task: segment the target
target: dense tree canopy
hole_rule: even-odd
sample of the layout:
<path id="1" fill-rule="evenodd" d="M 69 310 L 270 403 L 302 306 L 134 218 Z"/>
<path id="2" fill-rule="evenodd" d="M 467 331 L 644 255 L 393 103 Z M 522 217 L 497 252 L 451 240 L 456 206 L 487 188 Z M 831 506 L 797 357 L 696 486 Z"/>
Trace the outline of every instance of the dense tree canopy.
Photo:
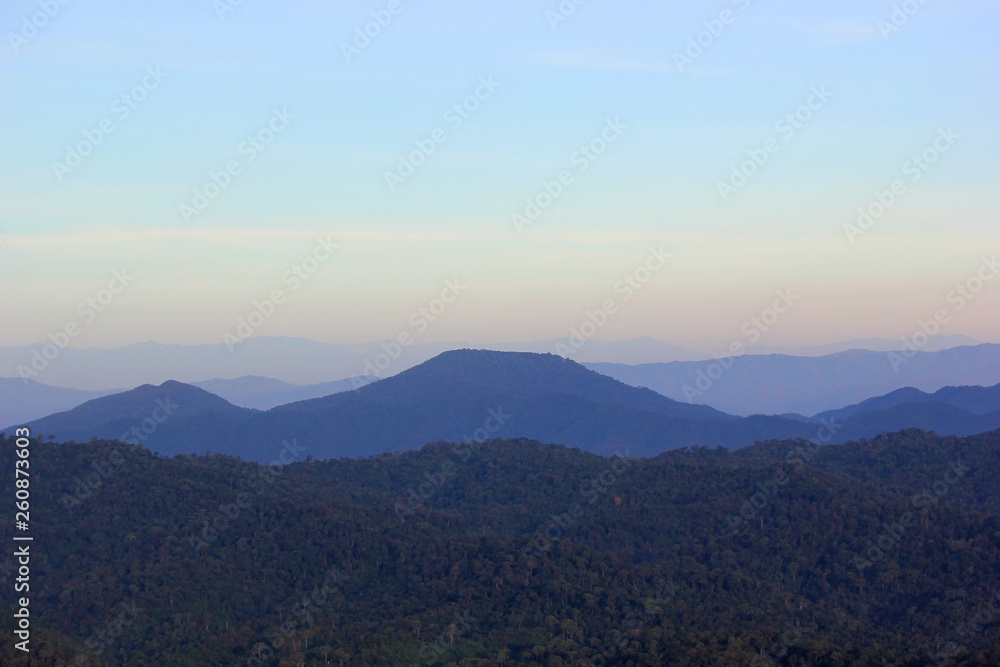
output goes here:
<path id="1" fill-rule="evenodd" d="M 525 440 L 430 444 L 416 452 L 268 467 L 221 455 L 163 457 L 118 441 L 32 445 L 32 665 L 473 665 L 478 667 L 579 665 L 855 665 L 1000 664 L 1000 488 L 1000 432 L 954 439 L 912 430 L 857 443 L 820 448 L 805 441 L 768 442 L 740 451 L 692 447 L 647 459 L 604 458 L 577 450 Z M 4 613 L 0 650 L 4 665 L 30 664 L 12 648 L 12 617 Z M 11 592 L 13 571 L 7 548 L 0 572 L 4 589 Z M 13 511 L 0 515 L 0 533 L 8 543 L 13 530 Z M 4 469 L 13 470 L 13 442 L 0 441 Z M 3 475 L 3 498 L 13 498 L 13 475 Z"/>

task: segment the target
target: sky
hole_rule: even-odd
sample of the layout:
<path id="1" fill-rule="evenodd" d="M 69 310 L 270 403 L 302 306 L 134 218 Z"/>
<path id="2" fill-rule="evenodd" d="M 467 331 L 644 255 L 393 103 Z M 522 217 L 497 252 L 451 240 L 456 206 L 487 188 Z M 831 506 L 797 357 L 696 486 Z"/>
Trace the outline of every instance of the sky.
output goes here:
<path id="1" fill-rule="evenodd" d="M 929 329 L 999 343 L 1000 159 L 1000 5 L 994 2 L 779 1 L 653 2 L 578 0 L 528 2 L 183 0 L 163 1 L 6 0 L 0 7 L 0 255 L 0 346 L 35 345 L 67 331 L 71 347 L 111 347 L 146 341 L 186 344 L 222 343 L 227 335 L 297 336 L 342 344 L 392 339 L 407 331 L 420 342 L 461 340 L 476 343 L 561 339 L 589 320 L 595 341 L 645 336 L 706 353 L 736 342 L 796 346 L 867 337 L 904 338 Z"/>

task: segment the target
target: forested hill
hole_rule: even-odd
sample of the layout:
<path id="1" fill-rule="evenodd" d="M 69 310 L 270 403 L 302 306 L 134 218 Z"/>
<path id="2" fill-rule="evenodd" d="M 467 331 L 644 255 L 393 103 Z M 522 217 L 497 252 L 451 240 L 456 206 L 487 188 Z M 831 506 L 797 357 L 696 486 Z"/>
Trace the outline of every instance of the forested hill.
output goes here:
<path id="1" fill-rule="evenodd" d="M 163 458 L 139 447 L 112 441 L 31 444 L 33 665 L 457 665 L 483 667 L 578 665 L 853 665 L 1000 664 L 1000 516 L 990 484 L 1000 477 L 1000 432 L 950 439 L 914 430 L 821 449 L 805 441 L 766 442 L 736 452 L 702 447 L 668 452 L 651 459 L 613 459 L 527 440 L 496 440 L 474 445 L 440 442 L 412 452 L 355 459 L 304 462 L 296 441 L 283 444 L 285 466 L 267 467 L 226 456 Z M 13 650 L 10 613 L 0 621 L 0 664 L 29 664 Z M 0 440 L 0 463 L 13 469 L 13 442 Z M 0 570 L 4 591 L 12 589 L 13 561 L 8 557 Z M 0 536 L 10 543 L 13 515 L 0 514 Z M 3 475 L 3 498 L 14 498 L 13 475 Z"/>

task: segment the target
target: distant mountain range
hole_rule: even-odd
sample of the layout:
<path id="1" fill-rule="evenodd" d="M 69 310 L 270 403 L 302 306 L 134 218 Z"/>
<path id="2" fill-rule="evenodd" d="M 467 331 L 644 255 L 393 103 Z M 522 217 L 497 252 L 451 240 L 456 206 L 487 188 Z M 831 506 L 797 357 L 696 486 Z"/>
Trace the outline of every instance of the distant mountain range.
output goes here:
<path id="1" fill-rule="evenodd" d="M 241 407 L 265 410 L 292 402 L 316 398 L 354 389 L 375 381 L 374 377 L 359 377 L 309 385 L 297 385 L 270 378 L 255 376 L 246 376 L 234 379 L 216 379 L 191 383 L 193 385 L 223 398 L 233 404 Z"/>
<path id="2" fill-rule="evenodd" d="M 204 381 L 208 378 L 241 378 L 247 376 L 271 378 L 298 385 L 309 385 L 368 375 L 385 377 L 397 374 L 449 350 L 469 348 L 469 344 L 460 342 L 418 343 L 403 347 L 391 342 L 348 345 L 334 345 L 301 338 L 277 337 L 254 337 L 230 348 L 225 345 L 167 345 L 149 342 L 109 349 L 63 349 L 50 363 L 40 358 L 40 346 L 0 348 L 0 377 L 21 378 L 24 371 L 30 379 L 51 385 L 88 390 L 104 390 L 115 387 L 135 387 L 142 384 L 158 384 L 171 379 L 188 383 Z M 639 338 L 616 342 L 590 341 L 573 355 L 575 361 L 607 361 L 619 363 L 635 363 L 697 359 L 700 355 L 648 338 Z M 540 353 L 555 352 L 558 340 L 492 345 L 496 350 Z"/>
<path id="3" fill-rule="evenodd" d="M 148 447 L 163 454 L 220 452 L 260 461 L 272 460 L 282 448 L 282 442 L 293 437 L 307 454 L 319 458 L 367 455 L 418 448 L 428 442 L 524 436 L 563 444 L 606 455 L 628 447 L 633 455 L 653 454 L 678 447 L 702 443 L 739 447 L 765 437 L 791 437 L 815 434 L 815 425 L 778 417 L 735 418 L 708 407 L 675 402 L 650 390 L 631 387 L 555 355 L 465 350 L 447 352 L 396 376 L 354 390 L 285 405 L 264 412 L 238 407 L 197 387 L 172 381 L 92 400 L 72 410 L 29 423 L 33 430 L 65 440 L 120 438 L 129 433 Z M 172 414 L 164 415 L 164 405 L 170 406 Z"/>
<path id="4" fill-rule="evenodd" d="M 378 346 L 339 346 L 298 338 L 254 337 L 230 349 L 225 344 L 209 345 L 167 345 L 149 342 L 109 349 L 64 349 L 44 367 L 40 360 L 32 368 L 31 363 L 37 347 L 0 348 L 0 376 L 21 377 L 23 371 L 39 373 L 31 379 L 51 385 L 91 390 L 100 390 L 116 387 L 134 387 L 144 384 L 159 384 L 170 379 L 190 383 L 213 378 L 235 378 L 247 376 L 260 376 L 303 385 L 327 382 L 365 374 L 365 360 L 376 355 Z M 386 368 L 390 374 L 441 352 L 432 348 L 425 350 L 405 348 L 399 358 Z"/>
<path id="5" fill-rule="evenodd" d="M 739 415 L 797 413 L 809 415 L 855 403 L 905 387 L 914 387 L 923 391 L 934 391 L 949 385 L 992 385 L 1000 381 L 1000 344 L 982 344 L 977 346 L 953 348 L 936 352 L 920 352 L 894 370 L 888 352 L 853 350 L 820 357 L 801 357 L 785 355 L 748 355 L 720 360 L 633 365 L 601 363 L 587 364 L 587 367 L 631 385 L 650 388 L 672 399 L 709 405 L 725 412 Z"/>
<path id="6" fill-rule="evenodd" d="M 480 440 L 497 437 L 524 437 L 558 443 L 605 455 L 628 448 L 632 455 L 648 456 L 694 444 L 738 448 L 763 440 L 822 436 L 825 442 L 840 442 L 913 427 L 949 434 L 969 435 L 1000 427 L 1000 387 L 950 387 L 932 394 L 906 389 L 812 417 L 797 415 L 736 417 L 706 406 L 674 401 L 648 389 L 632 387 L 555 355 L 469 350 L 449 351 L 398 375 L 354 390 L 291 403 L 263 411 L 239 407 L 203 389 L 174 381 L 91 400 L 73 409 L 28 423 L 33 430 L 64 440 L 85 441 L 92 437 L 126 439 L 167 455 L 213 451 L 260 461 L 272 461 L 291 438 L 313 458 L 357 457 L 418 448 L 429 442 Z M 832 438 L 820 428 L 831 420 L 837 425 Z"/>
<path id="7" fill-rule="evenodd" d="M 900 351 L 903 342 L 899 339 L 867 338 L 859 338 L 846 341 L 822 345 L 800 346 L 749 346 L 746 353 L 754 355 L 777 354 L 785 354 L 797 356 L 825 356 L 851 350 L 866 350 L 878 352 Z M 963 334 L 940 334 L 929 339 L 920 350 L 924 352 L 935 352 L 962 346 L 975 346 L 983 343 Z"/>
<path id="8" fill-rule="evenodd" d="M 188 383 L 200 382 L 212 378 L 241 378 L 247 376 L 270 378 L 297 385 L 309 385 L 368 375 L 387 377 L 408 369 L 449 350 L 477 347 L 516 352 L 557 353 L 569 348 L 567 339 L 518 343 L 502 343 L 474 346 L 464 342 L 415 343 L 407 347 L 378 342 L 350 345 L 334 345 L 301 338 L 273 337 L 255 337 L 236 345 L 167 345 L 149 342 L 109 349 L 63 349 L 50 362 L 41 356 L 42 345 L 0 348 L 0 377 L 26 378 L 49 385 L 93 391 L 160 383 L 171 379 Z M 645 337 L 608 342 L 591 340 L 568 356 L 579 363 L 647 364 L 700 360 L 708 356 Z M 748 354 L 779 352 L 807 356 L 832 353 L 854 348 L 888 350 L 899 349 L 900 340 L 860 339 L 831 345 L 775 350 L 760 348 L 748 350 Z M 974 342 L 963 336 L 936 336 L 924 347 L 924 352 Z M 959 384 L 956 379 L 942 384 Z"/>

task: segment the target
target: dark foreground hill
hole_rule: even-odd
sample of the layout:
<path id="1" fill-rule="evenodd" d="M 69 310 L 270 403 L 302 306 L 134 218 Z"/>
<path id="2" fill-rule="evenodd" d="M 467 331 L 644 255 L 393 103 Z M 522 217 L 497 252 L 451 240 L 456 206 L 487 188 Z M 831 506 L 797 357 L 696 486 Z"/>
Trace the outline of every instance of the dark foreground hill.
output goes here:
<path id="1" fill-rule="evenodd" d="M 151 415 L 158 401 L 172 400 L 180 407 L 141 443 L 162 454 L 220 452 L 263 462 L 271 461 L 281 449 L 281 441 L 294 437 L 310 456 L 323 459 L 415 449 L 435 440 L 475 440 L 490 437 L 524 437 L 564 444 L 608 456 L 627 447 L 632 455 L 651 455 L 670 449 L 697 444 L 740 447 L 765 438 L 814 437 L 817 426 L 779 417 L 736 418 L 705 406 L 676 402 L 648 389 L 631 387 L 556 355 L 525 353 L 462 350 L 447 352 L 395 376 L 358 389 L 285 405 L 263 412 L 240 409 L 189 385 L 171 382 L 88 402 L 68 412 L 31 422 L 32 431 L 53 435 L 58 439 L 115 438 Z"/>
<path id="2" fill-rule="evenodd" d="M 486 667 L 570 665 L 853 665 L 1000 664 L 1000 520 L 994 500 L 1000 471 L 1000 433 L 948 439 L 913 430 L 864 442 L 818 449 L 805 441 L 767 442 L 735 452 L 704 448 L 672 451 L 651 459 L 612 460 L 575 450 L 523 440 L 496 440 L 474 446 L 440 443 L 412 452 L 355 460 L 298 462 L 273 469 L 223 456 L 163 458 L 124 443 L 32 444 L 32 665 L 357 665 L 368 666 L 434 664 Z M 12 616 L 0 616 L 0 664 L 29 664 L 12 649 Z M 17 566 L 8 556 L 0 569 L 0 585 L 10 590 Z M 13 470 L 13 442 L 0 441 L 0 467 Z M 1 513 L 0 535 L 9 540 L 14 531 L 11 513 Z M 4 475 L 1 494 L 13 498 L 13 475 Z M 302 458 L 294 443 L 287 443 L 285 461 Z"/>

